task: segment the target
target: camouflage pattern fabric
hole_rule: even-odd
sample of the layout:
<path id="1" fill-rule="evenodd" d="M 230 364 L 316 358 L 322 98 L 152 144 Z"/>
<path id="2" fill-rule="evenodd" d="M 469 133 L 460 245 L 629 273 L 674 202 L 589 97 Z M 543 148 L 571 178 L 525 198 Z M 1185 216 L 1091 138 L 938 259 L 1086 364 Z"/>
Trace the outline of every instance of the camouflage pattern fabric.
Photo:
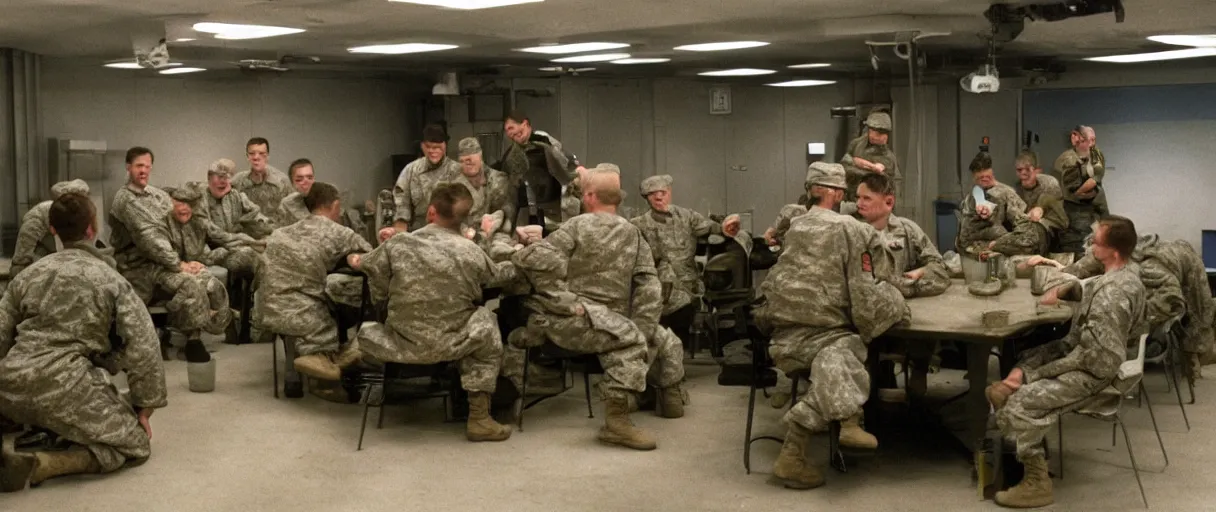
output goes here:
<path id="1" fill-rule="evenodd" d="M 278 221 L 278 226 L 288 226 L 306 218 L 311 215 L 304 202 L 304 195 L 297 192 L 293 192 L 283 199 L 278 210 L 280 217 Z M 358 211 L 353 209 L 342 208 L 340 224 L 363 236 L 366 228 Z"/>
<path id="2" fill-rule="evenodd" d="M 127 463 L 150 457 L 150 439 L 140 426 L 134 408 L 159 408 L 167 405 L 166 385 L 160 354 L 160 344 L 145 306 L 133 289 L 113 268 L 114 262 L 87 242 L 68 244 L 64 250 L 36 262 L 13 281 L 0 301 L 0 408 L 9 419 L 46 428 L 73 442 L 86 446 L 106 473 L 119 469 Z M 128 374 L 130 402 L 123 398 L 91 360 L 100 356 L 116 357 Z M 123 343 L 113 347 L 110 336 L 112 325 Z"/>
<path id="3" fill-rule="evenodd" d="M 793 219 L 804 214 L 808 211 L 807 207 L 801 204 L 790 204 L 784 206 L 780 209 L 777 217 L 772 226 L 774 230 L 774 236 L 779 242 L 783 242 L 785 235 L 788 230 Z"/>
<path id="4" fill-rule="evenodd" d="M 1038 251 L 1041 237 L 1025 213 L 1026 205 L 1012 188 L 1002 183 L 998 183 L 985 191 L 985 198 L 996 205 L 987 219 L 980 218 L 976 211 L 975 199 L 969 192 L 959 206 L 962 216 L 956 243 L 956 250 L 961 254 L 976 256 L 987 250 L 990 242 L 996 243 L 991 250 L 1006 255 L 1032 254 Z"/>
<path id="5" fill-rule="evenodd" d="M 1015 185 L 1015 190 L 1026 206 L 1026 214 L 1031 209 L 1037 207 L 1043 209 L 1043 215 L 1038 222 L 1055 235 L 1068 226 L 1068 218 L 1063 205 L 1063 192 L 1058 180 L 1051 175 L 1041 174 L 1036 177 L 1037 182 L 1036 186 L 1030 189 L 1024 189 L 1020 182 Z"/>
<path id="6" fill-rule="evenodd" d="M 546 175 L 552 177 L 563 188 L 558 201 L 541 201 L 537 205 L 549 217 L 553 217 L 552 229 L 556 229 L 561 223 L 579 215 L 581 210 L 581 190 L 579 186 L 577 169 L 580 165 L 576 156 L 564 149 L 560 141 L 543 131 L 534 130 L 530 139 L 525 145 L 510 142 L 502 160 L 497 166 L 507 175 L 508 190 L 506 194 L 514 206 L 517 217 L 510 220 L 516 225 L 525 225 L 529 208 L 522 187 L 526 177 L 534 187 L 543 187 Z M 529 152 L 543 155 L 544 165 L 534 165 L 529 158 Z M 538 190 L 540 196 L 548 195 Z"/>
<path id="7" fill-rule="evenodd" d="M 949 273 L 939 252 L 925 232 L 912 220 L 890 214 L 887 223 L 887 228 L 879 233 L 884 239 L 887 248 L 894 258 L 894 268 L 901 273 L 923 268 L 926 274 L 916 281 L 901 277 L 897 285 L 905 298 L 934 296 L 942 294 L 951 284 Z"/>
<path id="8" fill-rule="evenodd" d="M 661 281 L 665 288 L 670 288 L 672 292 L 666 293 L 663 314 L 669 314 L 691 303 L 695 297 L 700 297 L 704 292 L 704 287 L 696 271 L 694 259 L 698 238 L 712 234 L 722 234 L 722 226 L 696 211 L 670 204 L 667 212 L 651 211 L 631 219 L 632 223 L 639 228 L 656 255 L 656 260 L 669 265 L 675 281 Z"/>
<path id="9" fill-rule="evenodd" d="M 515 206 L 508 196 L 509 192 L 508 178 L 505 173 L 498 171 L 487 166 L 483 166 L 481 174 L 473 178 L 460 174 L 452 181 L 464 185 L 470 192 L 473 197 L 473 204 L 469 212 L 465 225 L 480 231 L 480 223 L 483 216 L 503 212 L 504 220 L 498 232 L 508 234 L 514 229 L 512 222 L 515 218 Z"/>
<path id="10" fill-rule="evenodd" d="M 195 207 L 196 214 L 208 218 L 211 222 L 224 231 L 230 233 L 243 233 L 257 239 L 265 238 L 276 226 L 274 219 L 268 217 L 279 210 L 264 210 L 244 193 L 234 188 L 221 198 L 216 198 L 207 190 L 203 190 L 202 207 Z"/>
<path id="11" fill-rule="evenodd" d="M 18 275 L 23 269 L 39 259 L 56 251 L 55 237 L 50 233 L 49 218 L 49 211 L 52 201 L 44 201 L 34 206 L 23 216 L 11 261 L 10 272 L 10 279 Z M 57 198 L 67 193 L 89 194 L 89 187 L 85 181 L 77 179 L 57 183 L 51 187 L 52 200 Z"/>
<path id="12" fill-rule="evenodd" d="M 1102 183 L 1105 173 L 1104 156 L 1094 147 L 1084 163 L 1075 149 L 1068 149 L 1058 157 L 1053 166 L 1053 173 L 1059 180 L 1062 187 L 1064 206 L 1068 219 L 1068 225 L 1060 235 L 1060 250 L 1065 252 L 1082 253 L 1084 239 L 1091 233 L 1092 225 L 1101 215 L 1109 212 L 1104 187 Z M 1084 197 L 1077 195 L 1077 190 L 1091 177 L 1099 184 L 1096 189 Z"/>
<path id="13" fill-rule="evenodd" d="M 884 173 L 891 177 L 897 191 L 902 191 L 902 174 L 899 169 L 895 152 L 887 145 L 874 145 L 869 143 L 868 135 L 864 134 L 850 142 L 845 155 L 840 162 L 846 170 L 847 183 L 846 196 L 846 201 L 855 201 L 857 187 L 866 174 L 873 172 L 854 165 L 853 157 L 859 157 L 874 163 L 882 164 L 885 168 Z"/>
<path id="14" fill-rule="evenodd" d="M 424 157 L 414 160 L 401 171 L 392 191 L 395 205 L 394 221 L 402 221 L 408 224 L 410 230 L 418 229 L 426 225 L 426 213 L 430 200 L 430 194 L 438 183 L 452 181 L 462 174 L 460 163 L 445 156 L 439 164 L 433 165 Z"/>
<path id="15" fill-rule="evenodd" d="M 647 383 L 660 388 L 668 388 L 679 384 L 684 380 L 685 372 L 683 364 L 684 352 L 681 340 L 671 328 L 659 327 L 649 339 L 647 345 L 648 359 L 650 365 L 647 377 Z"/>
<path id="16" fill-rule="evenodd" d="M 283 198 L 287 196 L 292 190 L 291 181 L 288 176 L 272 166 L 268 165 L 263 176 L 255 176 L 251 170 L 240 172 L 230 180 L 232 189 L 241 192 L 255 205 L 271 225 L 271 230 L 275 227 L 274 223 L 279 216 L 277 210 Z M 229 231 L 233 230 L 217 222 L 217 224 Z M 249 233 L 256 237 L 255 233 Z M 243 210 L 248 211 L 248 207 Z"/>

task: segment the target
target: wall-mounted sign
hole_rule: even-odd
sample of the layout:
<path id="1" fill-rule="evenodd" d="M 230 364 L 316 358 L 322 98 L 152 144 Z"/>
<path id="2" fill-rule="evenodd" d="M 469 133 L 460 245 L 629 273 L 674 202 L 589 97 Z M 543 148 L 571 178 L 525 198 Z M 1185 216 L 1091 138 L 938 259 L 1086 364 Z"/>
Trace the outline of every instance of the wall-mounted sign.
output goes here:
<path id="1" fill-rule="evenodd" d="M 710 115 L 726 115 L 732 113 L 732 106 L 730 88 L 727 86 L 715 86 L 710 88 Z"/>

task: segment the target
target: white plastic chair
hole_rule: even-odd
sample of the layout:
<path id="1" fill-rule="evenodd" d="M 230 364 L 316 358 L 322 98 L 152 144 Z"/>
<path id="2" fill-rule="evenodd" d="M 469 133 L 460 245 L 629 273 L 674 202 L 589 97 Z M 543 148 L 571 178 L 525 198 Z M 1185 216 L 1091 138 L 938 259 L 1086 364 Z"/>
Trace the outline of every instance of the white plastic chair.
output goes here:
<path id="1" fill-rule="evenodd" d="M 1180 380 L 1182 357 L 1179 337 L 1176 331 L 1180 323 L 1181 317 L 1176 317 L 1169 320 L 1153 332 L 1153 337 L 1160 340 L 1166 344 L 1165 350 L 1159 355 L 1145 360 L 1145 364 L 1161 364 L 1165 371 L 1167 392 L 1171 390 L 1175 392 L 1184 421 L 1189 433 L 1190 430 L 1189 419 L 1186 413 L 1185 406 L 1181 395 Z M 1193 400 L 1193 389 L 1191 395 Z"/>

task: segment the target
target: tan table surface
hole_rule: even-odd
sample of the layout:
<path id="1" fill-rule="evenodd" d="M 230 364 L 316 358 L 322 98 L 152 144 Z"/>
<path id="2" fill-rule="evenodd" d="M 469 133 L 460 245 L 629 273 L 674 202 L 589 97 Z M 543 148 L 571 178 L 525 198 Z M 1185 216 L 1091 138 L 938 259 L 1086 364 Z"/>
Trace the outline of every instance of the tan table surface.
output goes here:
<path id="1" fill-rule="evenodd" d="M 951 286 L 943 294 L 932 297 L 915 298 L 907 301 L 913 317 L 910 325 L 893 327 L 887 331 L 886 336 L 998 343 L 1005 339 L 1038 326 L 1064 323 L 1072 318 L 1073 311 L 1070 305 L 1048 307 L 1038 305 L 1039 297 L 1030 294 L 1030 279 L 1018 279 L 1015 287 L 992 297 L 981 297 L 970 294 L 962 279 L 954 279 Z M 1008 310 L 1010 314 L 1008 326 L 992 328 L 985 327 L 982 322 L 982 313 L 996 310 Z"/>

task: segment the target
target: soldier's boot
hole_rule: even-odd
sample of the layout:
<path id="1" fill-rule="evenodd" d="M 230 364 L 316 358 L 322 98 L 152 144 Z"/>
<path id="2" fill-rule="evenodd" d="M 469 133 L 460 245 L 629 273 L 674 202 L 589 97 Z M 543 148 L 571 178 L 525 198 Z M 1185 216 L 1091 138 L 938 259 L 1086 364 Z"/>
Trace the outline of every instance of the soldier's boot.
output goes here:
<path id="1" fill-rule="evenodd" d="M 994 410 L 1000 410 L 1005 404 L 1014 391 L 1001 381 L 997 381 L 989 385 L 985 390 L 985 394 Z"/>
<path id="2" fill-rule="evenodd" d="M 785 391 L 774 391 L 770 396 L 770 404 L 773 408 L 778 409 L 785 407 L 791 398 L 791 395 Z"/>
<path id="3" fill-rule="evenodd" d="M 655 440 L 636 428 L 628 416 L 628 400 L 624 397 L 613 397 L 605 400 L 605 413 L 606 417 L 605 424 L 599 432 L 598 439 L 603 442 L 627 447 L 638 450 L 652 450 L 658 447 Z"/>
<path id="4" fill-rule="evenodd" d="M 294 367 L 299 373 L 322 380 L 337 381 L 341 379 L 341 370 L 337 364 L 335 364 L 333 355 L 325 353 L 316 353 L 295 358 L 293 362 Z"/>
<path id="5" fill-rule="evenodd" d="M 187 340 L 186 344 L 183 350 L 184 355 L 187 362 L 196 363 L 204 363 L 210 361 L 211 357 L 201 339 L 196 338 Z"/>
<path id="6" fill-rule="evenodd" d="M 346 404 L 352 403 L 349 394 L 339 381 L 327 381 L 313 378 L 309 378 L 307 389 L 309 393 L 314 396 L 330 402 Z"/>
<path id="7" fill-rule="evenodd" d="M 823 475 L 817 468 L 808 463 L 806 456 L 806 448 L 811 436 L 811 431 L 795 423 L 790 423 L 782 448 L 773 468 L 772 481 L 787 488 L 805 490 L 822 486 L 825 482 Z"/>
<path id="8" fill-rule="evenodd" d="M 657 411 L 662 418 L 679 418 L 684 416 L 684 394 L 679 383 L 672 386 L 660 389 L 658 396 L 658 406 Z"/>
<path id="9" fill-rule="evenodd" d="M 840 422 L 841 426 L 839 437 L 840 445 L 846 447 L 850 448 L 872 450 L 877 448 L 878 444 L 876 437 L 864 430 L 860 423 L 860 413 Z"/>
<path id="10" fill-rule="evenodd" d="M 345 369 L 359 361 L 364 357 L 359 347 L 358 340 L 354 339 L 349 342 L 334 358 L 334 363 L 340 370 Z"/>
<path id="11" fill-rule="evenodd" d="M 470 392 L 468 396 L 469 410 L 466 428 L 466 436 L 468 440 L 473 442 L 492 441 L 503 441 L 509 438 L 512 432 L 511 427 L 498 423 L 490 415 L 490 394 L 485 392 Z"/>
<path id="12" fill-rule="evenodd" d="M 91 452 L 84 448 L 78 446 L 62 451 L 35 452 L 37 462 L 30 478 L 30 486 L 36 486 L 52 478 L 69 475 L 99 473 L 101 469 L 101 465 Z"/>
<path id="13" fill-rule="evenodd" d="M 10 433 L 3 436 L 0 446 L 0 492 L 5 493 L 21 491 L 25 489 L 37 465 L 37 460 L 34 454 L 17 452 L 15 446 L 19 433 Z"/>
<path id="14" fill-rule="evenodd" d="M 999 505 L 1011 508 L 1034 508 L 1046 506 L 1052 504 L 1054 500 L 1051 481 L 1046 460 L 1044 456 L 1035 456 L 1023 461 L 1025 471 L 1022 481 L 1015 486 L 997 493 L 994 501 Z"/>

